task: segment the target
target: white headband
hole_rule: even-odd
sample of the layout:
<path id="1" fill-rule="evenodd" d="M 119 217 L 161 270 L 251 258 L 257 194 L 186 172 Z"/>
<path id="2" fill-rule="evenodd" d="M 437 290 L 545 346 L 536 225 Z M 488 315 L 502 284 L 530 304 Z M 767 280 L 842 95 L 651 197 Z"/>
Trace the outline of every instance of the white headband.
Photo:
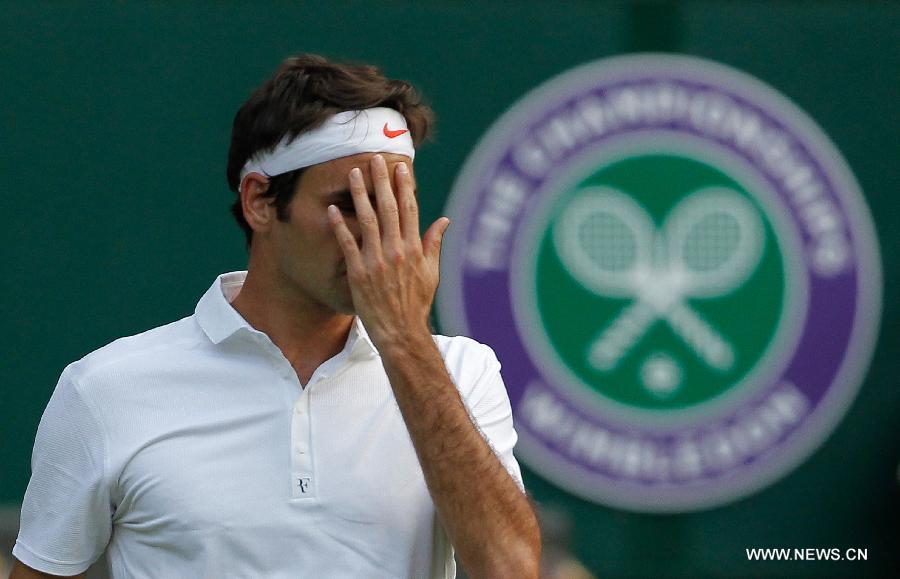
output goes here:
<path id="1" fill-rule="evenodd" d="M 369 109 L 346 111 L 337 113 L 314 130 L 299 135 L 291 141 L 286 137 L 271 151 L 261 151 L 249 159 L 240 173 L 240 184 L 249 173 L 257 173 L 270 177 L 354 154 L 384 152 L 405 155 L 413 159 L 416 152 L 404 116 L 392 108 L 378 107 Z"/>

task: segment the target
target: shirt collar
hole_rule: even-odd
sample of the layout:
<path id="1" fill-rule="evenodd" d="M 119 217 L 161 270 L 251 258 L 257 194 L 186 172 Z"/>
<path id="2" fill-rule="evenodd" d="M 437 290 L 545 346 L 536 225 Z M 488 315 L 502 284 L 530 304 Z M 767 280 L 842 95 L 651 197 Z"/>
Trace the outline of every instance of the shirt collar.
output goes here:
<path id="1" fill-rule="evenodd" d="M 239 291 L 246 277 L 247 271 L 236 271 L 219 275 L 212 285 L 205 293 L 197 304 L 195 311 L 195 317 L 199 325 L 214 344 L 218 344 L 242 328 L 250 328 L 250 326 L 230 304 Z"/>
<path id="2" fill-rule="evenodd" d="M 246 270 L 220 274 L 196 305 L 195 318 L 204 332 L 214 344 L 218 344 L 242 329 L 253 330 L 249 323 L 229 304 L 239 293 L 247 274 Z M 373 357 L 379 355 L 360 318 L 356 316 L 344 348 L 354 356 Z"/>
<path id="3" fill-rule="evenodd" d="M 348 339 L 347 346 L 351 348 L 351 356 L 369 357 L 369 358 L 378 356 L 379 354 L 374 344 L 370 338 L 360 318 L 356 316 Z"/>

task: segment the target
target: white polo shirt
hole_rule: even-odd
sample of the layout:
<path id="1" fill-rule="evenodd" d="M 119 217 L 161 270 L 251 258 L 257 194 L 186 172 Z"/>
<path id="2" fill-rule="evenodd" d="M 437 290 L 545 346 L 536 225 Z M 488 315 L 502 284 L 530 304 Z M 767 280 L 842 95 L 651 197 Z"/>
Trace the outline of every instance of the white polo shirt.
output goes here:
<path id="1" fill-rule="evenodd" d="M 194 315 L 138 335 L 118 340 L 66 367 L 42 418 L 34 448 L 31 478 L 22 507 L 21 528 L 13 554 L 26 565 L 50 574 L 73 575 L 84 571 L 106 550 L 112 578 L 442 578 L 455 576 L 452 549 L 439 522 L 409 436 L 377 352 L 358 319 L 342 352 L 319 367 L 304 389 L 289 362 L 265 334 L 252 328 L 229 304 L 240 291 L 246 272 L 222 274 L 199 302 Z M 477 425 L 521 488 L 521 473 L 511 451 L 516 441 L 508 398 L 493 350 L 468 338 L 434 336 L 450 374 Z"/>

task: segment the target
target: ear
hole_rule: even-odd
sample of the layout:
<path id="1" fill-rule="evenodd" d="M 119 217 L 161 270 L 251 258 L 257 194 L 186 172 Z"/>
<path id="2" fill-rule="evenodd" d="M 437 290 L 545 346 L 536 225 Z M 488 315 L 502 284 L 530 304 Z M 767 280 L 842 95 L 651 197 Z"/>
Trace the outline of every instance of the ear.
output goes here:
<path id="1" fill-rule="evenodd" d="M 240 198 L 244 217 L 255 234 L 267 231 L 276 217 L 275 207 L 271 203 L 272 199 L 262 196 L 268 190 L 269 184 L 268 178 L 258 173 L 249 173 L 242 181 L 240 187 Z"/>

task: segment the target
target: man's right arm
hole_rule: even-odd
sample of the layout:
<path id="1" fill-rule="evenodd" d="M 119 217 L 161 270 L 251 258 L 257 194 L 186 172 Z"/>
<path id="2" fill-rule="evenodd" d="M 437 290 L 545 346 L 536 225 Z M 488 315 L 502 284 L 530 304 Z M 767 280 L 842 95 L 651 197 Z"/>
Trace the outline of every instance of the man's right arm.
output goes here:
<path id="1" fill-rule="evenodd" d="M 9 579 L 34 579 L 55 578 L 61 576 L 48 574 L 33 569 L 16 560 L 13 567 L 12 572 Z M 86 577 L 86 573 L 81 573 L 72 577 L 75 579 L 83 579 Z"/>
<path id="2" fill-rule="evenodd" d="M 32 474 L 22 502 L 19 532 L 12 554 L 17 561 L 12 577 L 82 576 L 90 564 L 101 557 L 111 538 L 113 510 L 110 483 L 111 478 L 106 471 L 106 437 L 99 419 L 99 411 L 82 396 L 76 365 L 70 365 L 63 373 L 41 419 L 32 456 Z"/>

